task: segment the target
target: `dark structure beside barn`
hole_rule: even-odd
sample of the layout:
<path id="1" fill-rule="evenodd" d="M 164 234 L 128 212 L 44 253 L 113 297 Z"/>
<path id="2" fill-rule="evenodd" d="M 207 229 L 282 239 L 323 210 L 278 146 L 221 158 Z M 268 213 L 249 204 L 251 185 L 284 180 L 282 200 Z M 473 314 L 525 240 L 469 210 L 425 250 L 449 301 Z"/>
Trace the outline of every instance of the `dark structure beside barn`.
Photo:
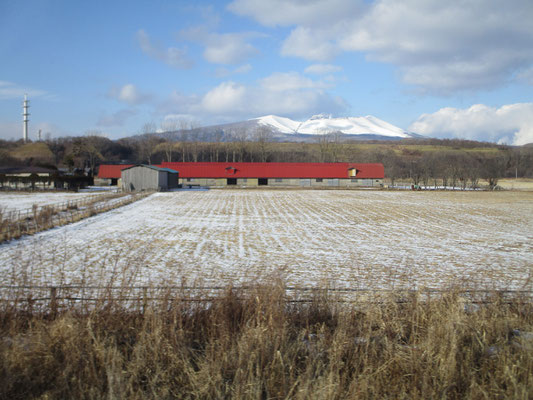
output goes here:
<path id="1" fill-rule="evenodd" d="M 4 190 L 76 190 L 93 184 L 93 177 L 81 174 L 66 173 L 57 169 L 33 166 L 0 167 L 0 188 Z"/>

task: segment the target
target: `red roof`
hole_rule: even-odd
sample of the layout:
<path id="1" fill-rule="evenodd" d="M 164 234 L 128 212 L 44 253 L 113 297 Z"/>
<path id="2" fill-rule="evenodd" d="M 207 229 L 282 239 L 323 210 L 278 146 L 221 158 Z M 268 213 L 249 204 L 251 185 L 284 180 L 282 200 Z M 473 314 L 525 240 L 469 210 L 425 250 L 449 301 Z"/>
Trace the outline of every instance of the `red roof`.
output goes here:
<path id="1" fill-rule="evenodd" d="M 179 171 L 180 178 L 298 178 L 350 178 L 349 170 L 355 168 L 357 171 L 356 178 L 373 178 L 377 179 L 384 178 L 384 168 L 382 164 L 348 163 L 258 163 L 204 162 L 197 163 L 191 162 L 163 162 L 161 166 Z"/>
<path id="2" fill-rule="evenodd" d="M 349 170 L 355 168 L 357 171 L 356 178 L 369 179 L 384 179 L 384 168 L 382 164 L 376 163 L 372 164 L 364 163 L 245 163 L 239 162 L 233 163 L 227 162 L 163 162 L 160 167 L 172 169 L 178 171 L 180 178 L 297 178 L 350 178 Z M 98 178 L 120 178 L 121 170 L 132 166 L 132 164 L 114 165 L 108 165 L 102 164 L 99 169 Z"/>
<path id="3" fill-rule="evenodd" d="M 106 179 L 115 178 L 120 178 L 122 169 L 124 169 L 133 166 L 133 164 L 127 164 L 109 165 L 103 164 L 99 166 L 98 174 L 97 177 L 100 178 L 108 178 Z"/>

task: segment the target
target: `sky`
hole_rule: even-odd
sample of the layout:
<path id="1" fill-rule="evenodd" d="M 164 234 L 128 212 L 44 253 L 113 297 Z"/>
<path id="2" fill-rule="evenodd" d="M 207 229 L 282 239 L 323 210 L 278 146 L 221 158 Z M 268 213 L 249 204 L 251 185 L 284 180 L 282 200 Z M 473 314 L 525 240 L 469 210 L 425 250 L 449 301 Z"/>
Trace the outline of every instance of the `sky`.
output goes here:
<path id="1" fill-rule="evenodd" d="M 174 126 L 201 126 L 245 120 L 271 114 L 303 121 L 321 112 L 335 117 L 372 115 L 408 131 L 431 137 L 467 139 L 521 145 L 533 141 L 533 0 L 291 0 L 165 1 L 0 0 L 0 139 L 22 138 L 22 103 L 25 93 L 30 100 L 29 139 L 37 139 L 39 129 L 49 138 L 98 133 L 114 139 L 141 133 L 148 122 L 162 129 Z"/>

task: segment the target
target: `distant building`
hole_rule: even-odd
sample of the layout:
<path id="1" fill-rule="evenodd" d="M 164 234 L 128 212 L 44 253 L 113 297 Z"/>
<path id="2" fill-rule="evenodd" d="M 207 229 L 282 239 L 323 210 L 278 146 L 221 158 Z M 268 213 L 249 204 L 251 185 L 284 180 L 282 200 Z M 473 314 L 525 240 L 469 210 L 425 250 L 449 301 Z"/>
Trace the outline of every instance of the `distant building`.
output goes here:
<path id="1" fill-rule="evenodd" d="M 184 186 L 191 186 L 224 187 L 228 186 L 251 187 L 263 186 L 280 187 L 343 187 L 378 186 L 383 185 L 384 169 L 382 164 L 330 163 L 221 163 L 195 163 L 163 162 L 162 167 L 180 170 L 180 183 Z"/>
<path id="2" fill-rule="evenodd" d="M 179 187 L 179 175 L 178 171 L 166 168 L 163 168 L 151 165 L 134 165 L 121 170 L 121 182 L 123 190 L 128 191 L 156 190 L 163 191 Z"/>
<path id="3" fill-rule="evenodd" d="M 384 177 L 384 168 L 382 164 L 356 163 L 265 163 L 195 162 L 163 162 L 159 167 L 165 168 L 179 172 L 179 184 L 185 187 L 201 186 L 206 187 L 257 187 L 261 186 L 286 187 L 382 187 Z M 98 174 L 98 178 L 110 180 L 117 180 L 121 175 L 122 170 L 132 167 L 132 165 L 101 165 Z"/>
<path id="4" fill-rule="evenodd" d="M 53 188 L 55 187 L 53 178 L 59 174 L 58 170 L 48 168 L 32 166 L 22 166 L 20 167 L 0 167 L 0 186 L 10 188 L 24 189 L 25 188 Z"/>

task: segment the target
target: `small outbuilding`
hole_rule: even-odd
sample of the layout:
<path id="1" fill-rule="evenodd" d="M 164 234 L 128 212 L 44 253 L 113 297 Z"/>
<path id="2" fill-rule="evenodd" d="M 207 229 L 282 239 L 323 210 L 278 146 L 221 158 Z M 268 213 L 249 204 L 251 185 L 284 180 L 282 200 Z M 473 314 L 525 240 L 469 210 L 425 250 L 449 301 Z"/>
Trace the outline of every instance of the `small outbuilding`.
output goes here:
<path id="1" fill-rule="evenodd" d="M 122 187 L 124 191 L 132 191 L 153 190 L 164 191 L 175 188 L 178 188 L 179 182 L 179 175 L 178 171 L 168 168 L 163 168 L 152 165 L 135 165 L 121 170 L 121 177 Z"/>

